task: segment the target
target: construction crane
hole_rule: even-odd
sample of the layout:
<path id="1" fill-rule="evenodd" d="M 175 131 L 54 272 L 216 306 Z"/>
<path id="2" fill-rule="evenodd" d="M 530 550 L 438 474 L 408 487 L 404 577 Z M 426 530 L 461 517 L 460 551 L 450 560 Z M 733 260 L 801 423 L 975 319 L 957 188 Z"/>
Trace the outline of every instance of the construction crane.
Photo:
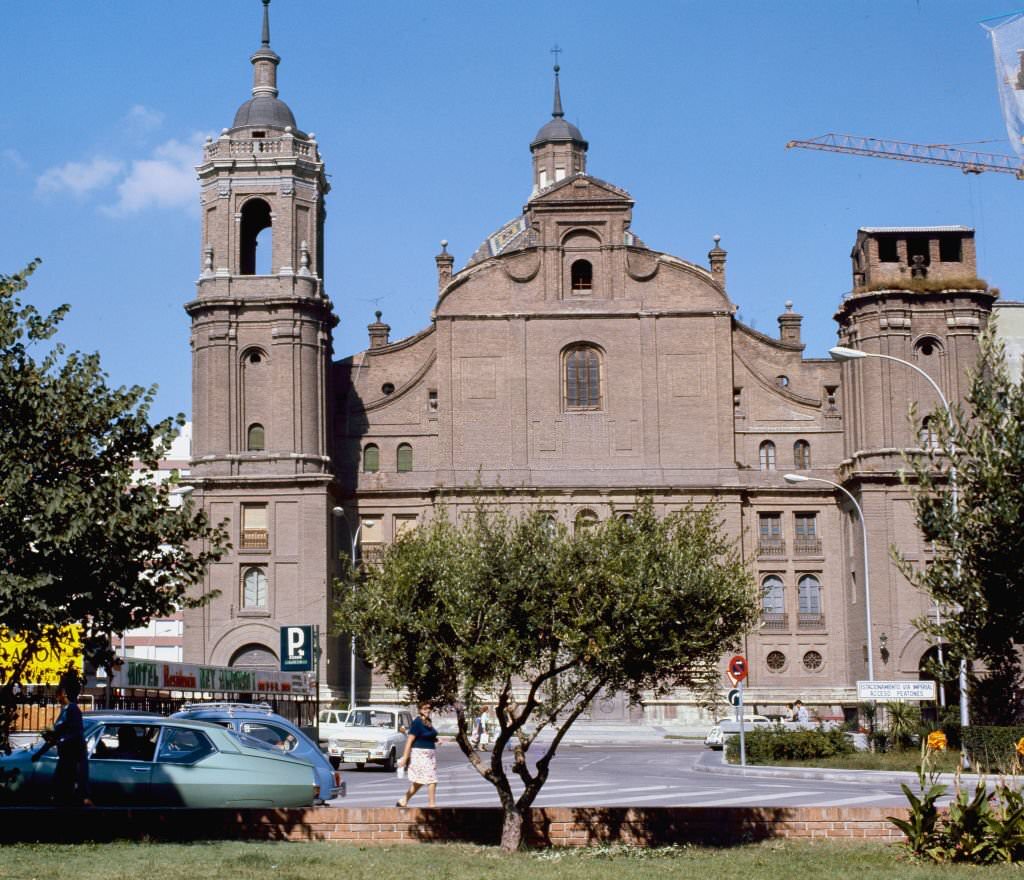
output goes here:
<path id="1" fill-rule="evenodd" d="M 955 149 L 947 145 L 934 145 L 910 143 L 893 140 L 834 133 L 829 133 L 821 136 L 805 140 L 792 140 L 787 143 L 786 148 L 799 148 L 947 166 L 958 167 L 966 174 L 978 174 L 989 171 L 1012 174 L 1019 180 L 1024 180 L 1024 163 L 1019 158 L 1005 155 Z"/>

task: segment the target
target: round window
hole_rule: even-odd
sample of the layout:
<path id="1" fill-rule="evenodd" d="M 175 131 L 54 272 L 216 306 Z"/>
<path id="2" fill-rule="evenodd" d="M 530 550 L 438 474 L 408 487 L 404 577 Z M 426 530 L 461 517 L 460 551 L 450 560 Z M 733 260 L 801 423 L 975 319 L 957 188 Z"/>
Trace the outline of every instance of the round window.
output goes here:
<path id="1" fill-rule="evenodd" d="M 812 650 L 805 653 L 802 661 L 805 668 L 809 671 L 817 671 L 823 666 L 823 656 L 817 651 Z"/>
<path id="2" fill-rule="evenodd" d="M 774 672 L 779 672 L 784 668 L 786 661 L 786 656 L 780 651 L 774 650 L 769 652 L 766 658 L 766 662 L 769 669 Z"/>
<path id="3" fill-rule="evenodd" d="M 387 382 L 382 385 L 381 390 L 385 395 L 389 395 L 393 393 L 395 389 L 394 383 Z"/>

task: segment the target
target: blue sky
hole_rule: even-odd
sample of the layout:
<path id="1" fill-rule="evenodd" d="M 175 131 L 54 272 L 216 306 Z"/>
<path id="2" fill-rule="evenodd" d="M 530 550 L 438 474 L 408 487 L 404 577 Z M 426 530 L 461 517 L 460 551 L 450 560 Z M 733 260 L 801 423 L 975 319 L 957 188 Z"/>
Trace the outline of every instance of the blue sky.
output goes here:
<path id="1" fill-rule="evenodd" d="M 980 148 L 1010 154 L 1000 113 L 990 44 L 978 20 L 1016 10 L 1008 3 L 931 0 L 799 2 L 518 2 L 514 4 L 273 0 L 272 45 L 282 58 L 278 83 L 301 128 L 316 133 L 331 177 L 326 238 L 326 287 L 342 319 L 334 340 L 337 358 L 363 349 L 374 308 L 381 308 L 395 340 L 427 326 L 436 291 L 435 254 L 443 237 L 460 267 L 486 236 L 521 211 L 531 184 L 529 142 L 551 113 L 551 46 L 560 45 L 565 112 L 589 141 L 588 171 L 629 191 L 636 201 L 633 229 L 649 246 L 703 264 L 716 232 L 729 253 L 728 290 L 747 324 L 774 335 L 786 299 L 803 315 L 807 357 L 823 357 L 835 338 L 833 312 L 850 283 L 849 250 L 860 225 L 963 224 L 977 227 L 980 273 L 1011 299 L 1024 299 L 1024 261 L 1020 260 L 1024 184 L 1007 175 L 966 176 L 953 169 L 784 149 L 787 140 L 837 131 L 927 143 L 996 140 Z M 227 126 L 252 87 L 249 54 L 259 45 L 259 0 L 103 0 L 7 0 L 0 7 L 0 45 L 6 73 L 0 126 L 0 272 L 13 273 L 36 255 L 45 259 L 28 292 L 37 305 L 72 304 L 61 338 L 72 348 L 99 352 L 114 383 L 160 384 L 154 416 L 191 410 L 187 302 L 200 269 L 198 191 L 192 171 L 204 136 Z"/>

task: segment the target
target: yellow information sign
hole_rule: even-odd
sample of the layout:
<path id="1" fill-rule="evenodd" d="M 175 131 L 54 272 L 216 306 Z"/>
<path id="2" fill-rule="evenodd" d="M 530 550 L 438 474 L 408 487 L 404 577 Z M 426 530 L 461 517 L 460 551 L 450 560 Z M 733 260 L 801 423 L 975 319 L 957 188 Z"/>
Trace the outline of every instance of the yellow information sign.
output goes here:
<path id="1" fill-rule="evenodd" d="M 80 672 L 82 668 L 82 659 L 81 628 L 75 625 L 61 628 L 57 640 L 44 639 L 20 679 L 21 684 L 41 684 L 54 685 L 59 683 L 60 676 L 70 665 Z M 0 627 L 0 667 L 3 671 L 0 681 L 5 680 L 22 655 L 26 647 L 26 637 L 14 634 Z"/>

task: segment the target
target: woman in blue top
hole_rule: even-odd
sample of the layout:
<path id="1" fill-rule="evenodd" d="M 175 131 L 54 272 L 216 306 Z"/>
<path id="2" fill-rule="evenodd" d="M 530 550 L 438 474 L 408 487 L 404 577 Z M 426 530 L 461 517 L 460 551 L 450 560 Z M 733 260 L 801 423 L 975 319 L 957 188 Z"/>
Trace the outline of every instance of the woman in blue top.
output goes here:
<path id="1" fill-rule="evenodd" d="M 431 721 L 431 703 L 423 702 L 418 705 L 419 716 L 410 723 L 404 753 L 400 765 L 408 768 L 409 788 L 402 799 L 395 804 L 401 808 L 407 807 L 409 800 L 423 785 L 427 785 L 428 807 L 436 807 L 436 790 L 437 778 L 435 745 L 438 734 Z"/>

